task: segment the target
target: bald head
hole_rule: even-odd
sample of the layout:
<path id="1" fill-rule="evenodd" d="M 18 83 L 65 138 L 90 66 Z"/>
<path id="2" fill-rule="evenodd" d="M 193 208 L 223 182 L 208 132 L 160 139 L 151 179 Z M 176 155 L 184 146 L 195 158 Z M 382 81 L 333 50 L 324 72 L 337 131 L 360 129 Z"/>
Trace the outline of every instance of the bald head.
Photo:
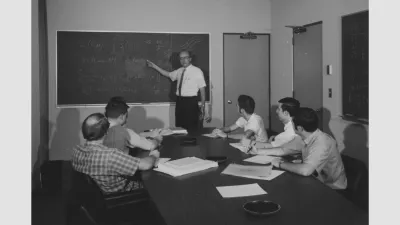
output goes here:
<path id="1" fill-rule="evenodd" d="M 192 56 L 191 52 L 186 50 L 184 50 L 180 52 L 179 57 L 181 65 L 186 68 L 187 67 L 191 64 Z"/>
<path id="2" fill-rule="evenodd" d="M 103 114 L 99 113 L 95 113 L 90 115 L 83 121 L 82 126 L 82 133 L 84 138 L 89 141 L 93 141 L 102 139 L 107 132 L 108 129 L 110 124 L 109 123 L 107 119 Z"/>

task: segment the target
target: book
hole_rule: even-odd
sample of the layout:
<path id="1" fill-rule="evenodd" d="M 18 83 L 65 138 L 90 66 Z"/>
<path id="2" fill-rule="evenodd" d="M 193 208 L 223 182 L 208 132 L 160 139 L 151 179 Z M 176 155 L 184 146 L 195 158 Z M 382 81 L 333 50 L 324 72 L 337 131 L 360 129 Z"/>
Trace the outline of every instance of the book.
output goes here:
<path id="1" fill-rule="evenodd" d="M 157 168 L 153 170 L 168 174 L 175 177 L 204 170 L 214 167 L 218 167 L 218 163 L 213 161 L 205 160 L 195 157 L 188 157 L 160 163 L 159 163 Z"/>

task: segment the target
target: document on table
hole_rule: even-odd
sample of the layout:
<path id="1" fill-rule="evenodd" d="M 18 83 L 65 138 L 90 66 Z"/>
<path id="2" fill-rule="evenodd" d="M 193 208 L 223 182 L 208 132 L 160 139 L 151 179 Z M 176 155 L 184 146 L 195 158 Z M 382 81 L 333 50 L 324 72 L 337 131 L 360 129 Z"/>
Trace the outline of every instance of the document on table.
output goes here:
<path id="1" fill-rule="evenodd" d="M 175 160 L 169 162 L 169 164 L 179 167 L 191 165 L 198 163 L 200 163 L 204 161 L 204 160 L 201 159 L 196 157 L 185 157 L 187 158 L 183 158 Z"/>
<path id="2" fill-rule="evenodd" d="M 218 135 L 214 133 L 209 133 L 211 134 L 202 134 L 202 136 L 204 136 L 212 138 L 218 138 L 219 136 Z"/>
<path id="3" fill-rule="evenodd" d="M 157 166 L 155 167 L 157 167 L 159 163 L 164 163 L 170 160 L 170 158 L 159 158 L 157 162 Z"/>
<path id="4" fill-rule="evenodd" d="M 242 177 L 254 179 L 267 180 L 271 180 L 280 175 L 285 171 L 273 170 L 272 171 L 272 166 L 255 166 L 247 165 L 231 164 L 220 174 L 223 174 Z"/>
<path id="5" fill-rule="evenodd" d="M 269 156 L 263 155 L 257 155 L 252 157 L 251 157 L 244 160 L 243 161 L 255 163 L 262 164 L 266 164 L 271 162 L 275 159 L 280 159 L 280 157 Z"/>
<path id="6" fill-rule="evenodd" d="M 163 162 L 158 163 L 158 167 L 153 170 L 168 174 L 175 177 L 204 170 L 214 167 L 218 167 L 218 163 L 213 161 L 205 160 L 194 157 L 188 157 L 180 159 L 171 161 Z"/>
<path id="7" fill-rule="evenodd" d="M 230 143 L 231 146 L 238 149 L 243 152 L 247 154 L 248 152 L 248 148 L 244 146 L 240 143 Z"/>
<path id="8" fill-rule="evenodd" d="M 182 128 L 171 128 L 172 133 L 175 134 L 188 134 L 187 130 Z"/>
<path id="9" fill-rule="evenodd" d="M 267 194 L 267 192 L 262 189 L 257 183 L 253 183 L 255 184 L 242 185 L 230 186 L 226 186 L 216 187 L 219 192 L 223 198 L 242 197 L 247 196 L 251 196 Z"/>

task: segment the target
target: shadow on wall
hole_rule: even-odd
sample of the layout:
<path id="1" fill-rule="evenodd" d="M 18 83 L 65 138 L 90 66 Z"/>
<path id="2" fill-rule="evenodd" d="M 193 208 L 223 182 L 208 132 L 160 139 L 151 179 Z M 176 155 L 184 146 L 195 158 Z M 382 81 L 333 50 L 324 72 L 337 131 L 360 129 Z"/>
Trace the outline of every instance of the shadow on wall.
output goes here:
<path id="1" fill-rule="evenodd" d="M 321 113 L 318 113 L 319 115 L 320 124 L 322 122 L 322 131 L 328 134 L 332 137 L 335 138 L 332 131 L 331 130 L 329 126 L 329 124 L 331 120 L 331 111 L 324 107 L 323 106 L 321 110 L 322 114 L 322 121 L 321 119 Z"/>
<path id="2" fill-rule="evenodd" d="M 282 123 L 279 119 L 277 115 L 276 116 L 276 111 L 278 107 L 278 106 L 276 103 L 275 105 L 271 105 L 270 111 L 271 123 L 269 129 L 271 131 L 273 131 L 279 133 L 284 131 L 283 129 L 284 127 Z"/>
<path id="3" fill-rule="evenodd" d="M 364 162 L 368 169 L 369 155 L 369 149 L 367 145 L 368 143 L 368 133 L 364 125 L 356 123 L 354 123 L 349 125 L 344 129 L 343 134 L 344 136 L 343 143 L 345 147 L 341 153 L 360 160 Z"/>
<path id="4" fill-rule="evenodd" d="M 138 133 L 143 131 L 144 130 L 156 128 L 163 128 L 164 126 L 164 122 L 157 118 L 147 118 L 145 108 L 141 106 L 133 106 L 135 107 L 131 107 L 128 113 L 128 120 L 126 126 L 131 129 Z"/>
<path id="5" fill-rule="evenodd" d="M 53 137 L 50 141 L 51 142 L 50 147 L 51 151 L 50 152 L 50 160 L 71 160 L 72 148 L 79 144 L 80 144 L 80 139 L 79 135 L 81 131 L 81 124 L 79 118 L 79 113 L 77 109 L 70 109 L 61 109 L 61 110 L 57 118 L 55 126 L 56 126 L 55 131 Z M 52 133 L 52 128 L 49 132 Z"/>

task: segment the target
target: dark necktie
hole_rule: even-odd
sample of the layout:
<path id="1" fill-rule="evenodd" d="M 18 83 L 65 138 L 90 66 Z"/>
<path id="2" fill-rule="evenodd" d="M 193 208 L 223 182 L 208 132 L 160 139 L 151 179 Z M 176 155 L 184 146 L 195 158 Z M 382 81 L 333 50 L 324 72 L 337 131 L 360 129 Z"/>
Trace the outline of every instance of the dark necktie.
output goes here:
<path id="1" fill-rule="evenodd" d="M 179 96 L 181 96 L 181 92 L 182 86 L 183 81 L 186 69 L 187 68 L 185 68 L 182 73 L 179 85 L 178 90 Z"/>

